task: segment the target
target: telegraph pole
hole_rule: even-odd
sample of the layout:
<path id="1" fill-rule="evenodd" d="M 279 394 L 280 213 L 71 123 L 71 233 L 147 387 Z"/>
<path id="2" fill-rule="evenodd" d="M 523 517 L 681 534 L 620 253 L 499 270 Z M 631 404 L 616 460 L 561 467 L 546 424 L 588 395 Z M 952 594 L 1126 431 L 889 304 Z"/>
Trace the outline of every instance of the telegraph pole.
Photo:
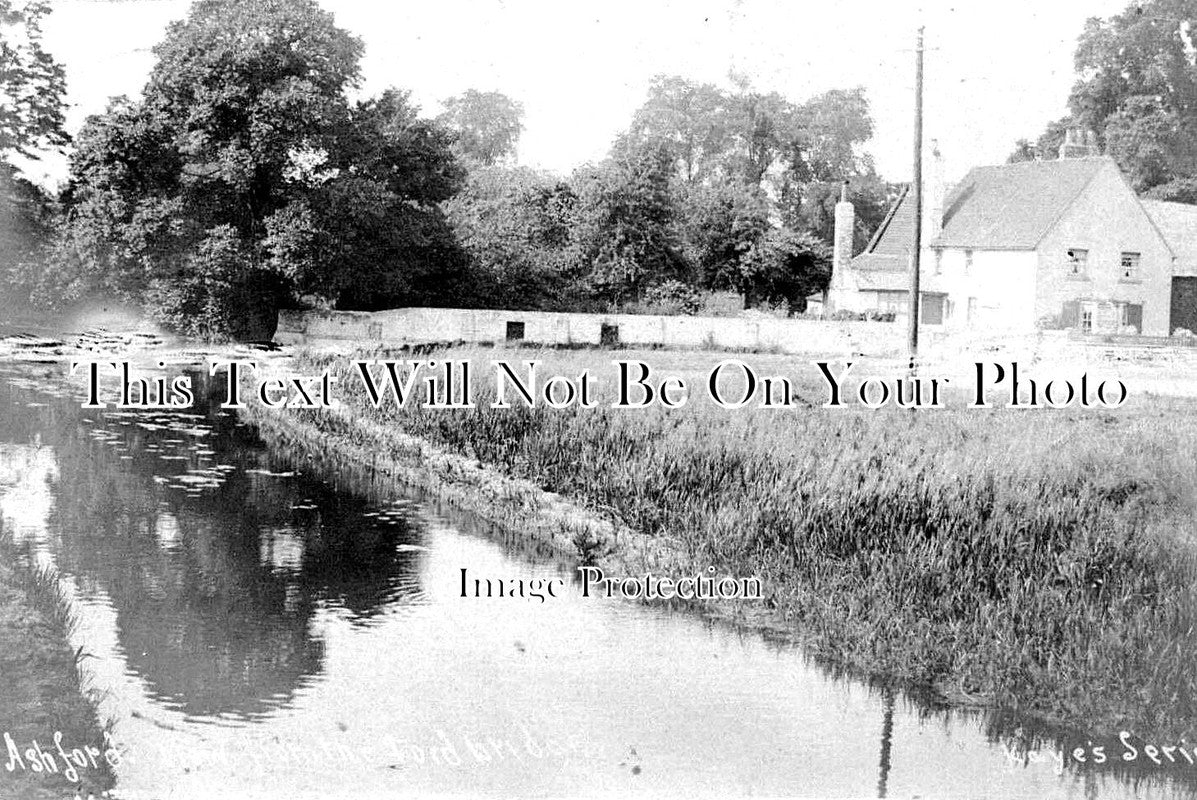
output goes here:
<path id="1" fill-rule="evenodd" d="M 913 204 L 914 218 L 910 275 L 909 348 L 912 370 L 917 356 L 920 301 L 920 274 L 922 219 L 922 163 L 924 29 L 921 25 L 918 30 L 916 52 L 916 82 L 914 136 L 914 161 L 911 200 Z"/>

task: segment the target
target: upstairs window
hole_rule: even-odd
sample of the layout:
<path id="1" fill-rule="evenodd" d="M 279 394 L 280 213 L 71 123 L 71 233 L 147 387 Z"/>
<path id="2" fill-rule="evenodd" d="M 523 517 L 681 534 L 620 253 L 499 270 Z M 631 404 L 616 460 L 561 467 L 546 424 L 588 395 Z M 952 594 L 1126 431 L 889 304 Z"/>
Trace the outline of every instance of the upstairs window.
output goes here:
<path id="1" fill-rule="evenodd" d="M 1067 270 L 1069 275 L 1073 276 L 1082 277 L 1087 274 L 1088 249 L 1072 248 L 1067 251 Z"/>
<path id="2" fill-rule="evenodd" d="M 943 251 L 940 249 L 934 249 L 934 275 L 941 275 L 942 271 Z"/>
<path id="3" fill-rule="evenodd" d="M 964 250 L 965 263 L 964 267 L 966 274 L 971 271 L 973 264 L 974 251 L 970 249 Z"/>
<path id="4" fill-rule="evenodd" d="M 1120 258 L 1120 274 L 1123 280 L 1132 280 L 1139 278 L 1139 271 L 1141 254 L 1137 252 L 1122 252 Z"/>

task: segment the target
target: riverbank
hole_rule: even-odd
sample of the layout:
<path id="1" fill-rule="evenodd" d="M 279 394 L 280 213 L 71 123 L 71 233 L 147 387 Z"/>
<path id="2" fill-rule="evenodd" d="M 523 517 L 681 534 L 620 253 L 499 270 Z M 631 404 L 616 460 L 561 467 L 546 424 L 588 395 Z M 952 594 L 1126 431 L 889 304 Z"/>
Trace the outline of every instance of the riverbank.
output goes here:
<path id="1" fill-rule="evenodd" d="M 718 573 L 761 576 L 767 597 L 757 608 L 733 610 L 800 639 L 814 654 L 865 675 L 931 689 L 956 702 L 1015 709 L 1098 733 L 1120 729 L 1160 738 L 1189 736 L 1197 681 L 1187 666 L 1197 653 L 1197 563 L 1191 547 L 1197 473 L 1181 455 L 1197 445 L 1192 404 L 1158 399 L 1115 411 L 829 411 L 811 406 L 779 417 L 775 410 L 718 411 L 696 405 L 679 411 L 587 409 L 490 409 L 485 389 L 473 410 L 372 409 L 360 389 L 347 356 L 305 356 L 299 370 L 331 369 L 347 405 L 339 412 L 283 412 L 275 420 L 319 448 L 350 447 L 380 468 L 405 470 L 415 483 L 545 541 L 626 575 L 632 569 L 686 575 L 713 565 Z M 538 358 L 544 375 L 609 369 L 610 353 L 520 351 L 518 359 Z M 702 356 L 655 352 L 644 357 L 664 373 L 696 368 Z M 438 359 L 490 360 L 497 351 L 464 349 L 438 353 Z M 815 386 L 798 383 L 797 397 L 816 397 Z"/>
<path id="2" fill-rule="evenodd" d="M 0 731 L 4 760 L 0 762 L 0 797 L 58 800 L 76 796 L 100 795 L 113 787 L 114 778 L 105 757 L 105 736 L 93 707 L 81 692 L 77 658 L 68 643 L 68 631 L 74 620 L 51 572 L 34 571 L 18 562 L 16 549 L 0 529 Z M 45 757 L 32 758 L 29 749 L 39 749 Z M 57 733 L 64 752 L 56 744 Z"/>

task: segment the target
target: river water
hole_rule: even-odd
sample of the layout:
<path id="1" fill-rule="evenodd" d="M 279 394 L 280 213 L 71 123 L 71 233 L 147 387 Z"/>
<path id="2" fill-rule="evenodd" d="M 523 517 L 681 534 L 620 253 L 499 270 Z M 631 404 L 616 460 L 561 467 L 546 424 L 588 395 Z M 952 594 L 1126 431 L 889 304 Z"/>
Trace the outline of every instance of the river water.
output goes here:
<path id="1" fill-rule="evenodd" d="M 184 412 L 86 411 L 62 384 L 60 366 L 8 368 L 0 374 L 0 517 L 30 558 L 55 567 L 80 619 L 71 644 L 83 648 L 87 688 L 111 726 L 111 744 L 121 755 L 114 793 L 117 798 L 460 796 L 732 796 L 1121 798 L 1190 796 L 1188 774 L 1137 763 L 1113 772 L 1064 762 L 1083 734 L 1043 732 L 1017 719 L 933 708 L 915 698 L 834 675 L 796 650 L 678 611 L 581 596 L 566 565 L 529 550 L 465 513 L 441 507 L 378 478 L 334 471 L 305 454 L 273 446 L 235 418 L 202 405 Z M 567 595 L 547 601 L 461 597 L 460 569 L 479 577 L 567 578 Z"/>

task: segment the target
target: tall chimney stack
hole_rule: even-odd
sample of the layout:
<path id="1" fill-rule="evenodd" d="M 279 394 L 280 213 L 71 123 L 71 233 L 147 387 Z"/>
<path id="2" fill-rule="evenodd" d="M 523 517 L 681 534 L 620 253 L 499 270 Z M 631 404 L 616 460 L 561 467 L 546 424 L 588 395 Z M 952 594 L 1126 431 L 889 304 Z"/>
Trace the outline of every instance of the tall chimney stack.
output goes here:
<path id="1" fill-rule="evenodd" d="M 844 274 L 850 263 L 853 255 L 855 220 L 854 206 L 848 199 L 848 181 L 844 180 L 841 189 L 841 196 L 834 209 L 834 242 L 831 287 L 836 289 L 844 285 Z"/>
<path id="2" fill-rule="evenodd" d="M 930 152 L 929 167 L 924 189 L 925 207 L 922 242 L 925 246 L 936 238 L 941 231 L 946 189 L 944 174 L 943 159 L 936 139 L 930 141 Z"/>

